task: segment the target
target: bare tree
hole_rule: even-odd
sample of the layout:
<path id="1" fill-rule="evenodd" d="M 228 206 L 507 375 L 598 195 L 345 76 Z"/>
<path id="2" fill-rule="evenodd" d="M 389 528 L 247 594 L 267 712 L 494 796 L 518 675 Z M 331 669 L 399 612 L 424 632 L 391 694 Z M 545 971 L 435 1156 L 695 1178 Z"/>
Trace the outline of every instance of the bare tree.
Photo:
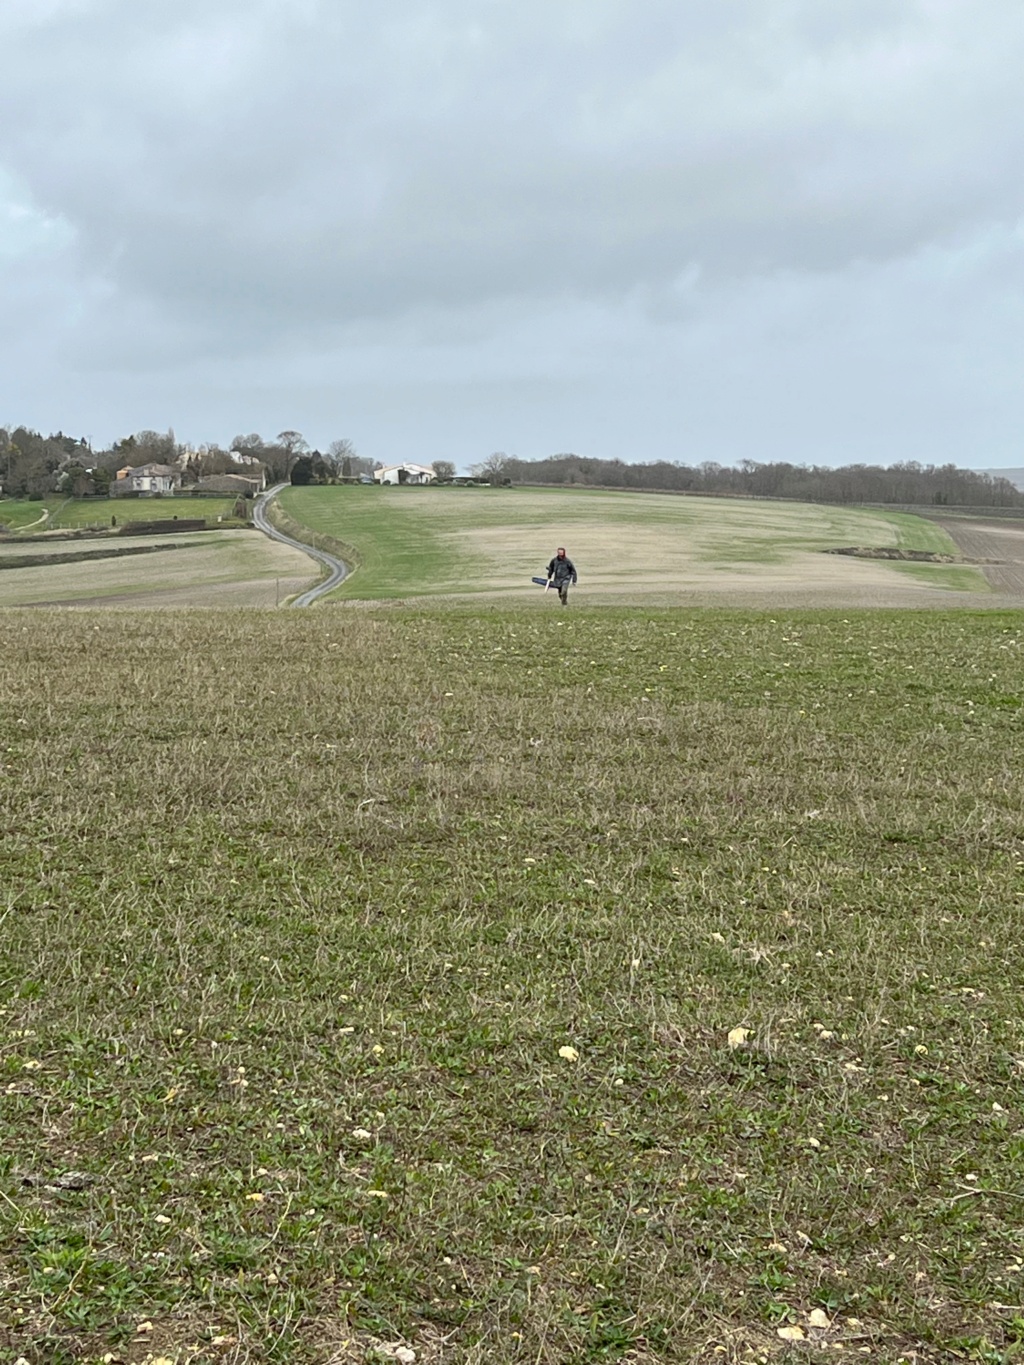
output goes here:
<path id="1" fill-rule="evenodd" d="M 309 447 L 307 442 L 300 432 L 288 429 L 277 434 L 277 443 L 287 451 L 289 456 L 293 458 L 308 451 Z"/>
<path id="2" fill-rule="evenodd" d="M 346 438 L 331 441 L 325 460 L 336 477 L 354 478 L 371 475 L 375 464 L 370 458 L 356 454 L 354 443 Z"/>
<path id="3" fill-rule="evenodd" d="M 331 442 L 324 459 L 334 477 L 350 478 L 353 474 L 353 457 L 355 457 L 355 449 L 352 441 L 346 438 L 339 438 Z"/>
<path id="4" fill-rule="evenodd" d="M 172 464 L 177 460 L 181 452 L 177 444 L 173 429 L 169 429 L 165 434 L 152 430 L 142 430 L 134 434 L 134 456 L 139 464 L 149 463 Z"/>
<path id="5" fill-rule="evenodd" d="M 347 438 L 340 438 L 332 441 L 328 447 L 328 455 L 333 459 L 339 461 L 346 456 L 352 457 L 356 454 L 353 442 Z"/>
<path id="6" fill-rule="evenodd" d="M 257 433 L 251 433 L 247 435 L 239 434 L 234 437 L 230 446 L 231 451 L 260 458 L 260 453 L 264 448 L 263 438 Z"/>
<path id="7" fill-rule="evenodd" d="M 475 477 L 489 480 L 494 485 L 500 484 L 507 475 L 507 469 L 511 458 L 504 452 L 494 452 L 484 460 L 472 467 L 471 471 Z"/>
<path id="8" fill-rule="evenodd" d="M 456 472 L 456 467 L 451 461 L 443 460 L 434 460 L 431 466 L 438 480 L 443 482 L 452 480 Z"/>

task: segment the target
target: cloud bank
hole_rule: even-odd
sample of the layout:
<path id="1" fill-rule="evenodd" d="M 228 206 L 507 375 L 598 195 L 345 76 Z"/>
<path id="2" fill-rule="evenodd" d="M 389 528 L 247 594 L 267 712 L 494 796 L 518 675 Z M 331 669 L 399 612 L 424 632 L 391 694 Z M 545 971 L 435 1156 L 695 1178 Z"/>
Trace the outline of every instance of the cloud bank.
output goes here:
<path id="1" fill-rule="evenodd" d="M 345 433 L 371 456 L 472 460 L 500 447 L 528 457 L 565 449 L 628 459 L 952 460 L 977 467 L 1019 463 L 1024 298 L 1023 10 L 1012 0 L 688 0 L 397 0 L 372 8 L 345 0 L 9 0 L 0 13 L 0 374 L 1 417 L 111 439 L 134 427 L 174 425 L 187 439 L 226 439 L 238 429 L 299 427 L 320 444 Z"/>

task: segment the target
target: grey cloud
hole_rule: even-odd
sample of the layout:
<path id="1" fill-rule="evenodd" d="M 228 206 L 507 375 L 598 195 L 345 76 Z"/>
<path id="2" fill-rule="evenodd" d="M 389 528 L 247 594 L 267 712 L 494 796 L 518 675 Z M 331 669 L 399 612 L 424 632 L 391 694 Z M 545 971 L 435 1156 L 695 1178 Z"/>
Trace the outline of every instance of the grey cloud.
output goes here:
<path id="1" fill-rule="evenodd" d="M 0 278 L 0 305 L 31 321 L 47 363 L 76 392 L 75 372 L 128 374 L 141 391 L 170 393 L 202 364 L 204 402 L 219 411 L 216 392 L 266 392 L 246 377 L 268 368 L 321 408 L 332 381 L 302 386 L 302 373 L 358 374 L 369 392 L 396 375 L 410 410 L 466 412 L 455 396 L 469 380 L 488 387 L 490 408 L 531 442 L 566 425 L 627 443 L 634 394 L 652 411 L 650 440 L 671 448 L 675 430 L 698 426 L 707 445 L 728 450 L 754 438 L 811 447 L 818 441 L 814 390 L 853 396 L 863 382 L 892 433 L 931 432 L 939 422 L 900 411 L 873 357 L 882 352 L 915 394 L 939 373 L 961 375 L 963 414 L 993 403 L 1007 421 L 1015 400 L 992 389 L 993 363 L 972 363 L 952 334 L 939 353 L 933 339 L 944 308 L 963 318 L 980 358 L 1014 352 L 1022 252 L 1013 227 L 1022 217 L 1024 14 L 1015 0 L 691 0 L 397 0 L 373 8 L 352 0 L 148 0 L 8 0 L 0 16 L 6 71 L 0 91 L 0 165 L 25 191 L 39 222 L 54 225 L 50 270 Z M 777 438 L 733 415 L 724 373 L 776 413 Z M 851 397 L 847 444 L 872 440 L 876 427 Z M 833 329 L 833 309 L 845 310 L 851 330 Z M 426 402 L 424 373 L 442 394 Z M 943 277 L 938 260 L 968 282 Z M 32 254 L 12 231 L 13 252 Z"/>
<path id="2" fill-rule="evenodd" d="M 767 7 L 706 0 L 701 4 L 393 5 L 382 23 L 355 4 L 307 6 L 304 20 L 288 7 L 111 3 L 20 36 L 26 59 L 0 99 L 5 124 L 22 130 L 3 148 L 47 207 L 77 223 L 88 258 L 126 286 L 198 308 L 222 291 L 230 307 L 245 293 L 275 313 L 285 297 L 303 317 L 398 311 L 411 304 L 566 289 L 613 290 L 672 275 L 692 259 L 726 273 L 792 265 L 825 270 L 855 257 L 894 255 L 981 218 L 1018 216 L 1023 206 L 1013 170 L 1024 151 L 1018 73 L 1024 53 L 1024 14 L 1002 3 L 922 8 L 911 23 L 905 5 Z M 19 115 L 44 60 L 53 75 L 48 94 L 29 118 Z"/>

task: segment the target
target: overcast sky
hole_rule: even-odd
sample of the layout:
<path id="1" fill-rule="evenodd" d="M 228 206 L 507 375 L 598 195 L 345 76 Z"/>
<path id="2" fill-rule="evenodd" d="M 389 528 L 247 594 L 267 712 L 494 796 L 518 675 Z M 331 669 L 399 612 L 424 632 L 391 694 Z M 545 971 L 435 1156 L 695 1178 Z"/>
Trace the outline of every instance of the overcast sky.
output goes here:
<path id="1" fill-rule="evenodd" d="M 194 443 L 296 427 L 315 445 L 344 435 L 375 460 L 452 458 L 461 468 L 497 449 L 529 458 L 565 451 L 630 460 L 952 461 L 977 468 L 1024 464 L 1024 4 L 1010 0 L 302 0 L 0 0 L 0 420 L 109 441 L 141 427 L 167 429 Z"/>

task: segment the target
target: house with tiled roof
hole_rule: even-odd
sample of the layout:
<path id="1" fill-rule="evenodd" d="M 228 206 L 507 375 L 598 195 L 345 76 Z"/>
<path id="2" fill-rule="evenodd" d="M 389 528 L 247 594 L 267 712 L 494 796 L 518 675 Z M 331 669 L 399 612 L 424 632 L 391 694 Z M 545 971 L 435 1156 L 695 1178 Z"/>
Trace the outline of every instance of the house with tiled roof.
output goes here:
<path id="1" fill-rule="evenodd" d="M 127 467 L 117 471 L 116 477 L 110 484 L 110 496 L 122 496 L 130 494 L 153 495 L 173 494 L 181 485 L 181 471 L 173 466 L 156 463 L 150 463 L 135 467 Z"/>

